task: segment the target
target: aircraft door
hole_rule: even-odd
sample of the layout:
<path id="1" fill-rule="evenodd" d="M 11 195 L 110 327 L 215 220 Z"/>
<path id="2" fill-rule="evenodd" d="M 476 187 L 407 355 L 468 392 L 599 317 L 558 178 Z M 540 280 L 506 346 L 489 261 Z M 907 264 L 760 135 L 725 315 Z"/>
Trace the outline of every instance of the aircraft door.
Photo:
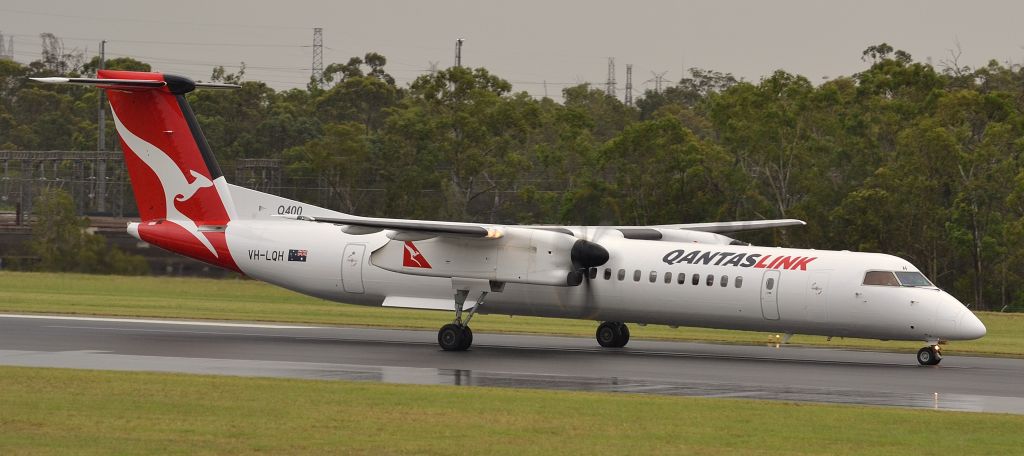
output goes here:
<path id="1" fill-rule="evenodd" d="M 342 282 L 344 291 L 350 293 L 364 293 L 364 289 L 362 275 L 365 251 L 365 244 L 347 244 L 344 250 L 342 259 L 341 270 Z"/>
<path id="2" fill-rule="evenodd" d="M 778 300 L 780 271 L 776 270 L 770 270 L 765 272 L 762 282 L 761 291 L 761 306 L 764 319 L 769 320 L 780 320 Z"/>
<path id="3" fill-rule="evenodd" d="M 807 319 L 813 322 L 824 322 L 828 320 L 828 303 L 829 293 L 828 288 L 830 275 L 828 271 L 811 272 L 808 278 L 808 284 L 805 307 Z"/>

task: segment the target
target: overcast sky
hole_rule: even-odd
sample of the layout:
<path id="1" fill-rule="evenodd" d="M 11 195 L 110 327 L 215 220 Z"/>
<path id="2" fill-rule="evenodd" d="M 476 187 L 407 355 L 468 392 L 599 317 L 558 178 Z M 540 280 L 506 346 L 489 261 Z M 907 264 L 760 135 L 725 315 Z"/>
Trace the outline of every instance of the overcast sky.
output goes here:
<path id="1" fill-rule="evenodd" d="M 564 86 L 588 81 L 603 86 L 607 76 L 608 57 L 614 57 L 620 99 L 625 88 L 625 64 L 633 64 L 634 94 L 653 87 L 653 72 L 666 72 L 666 81 L 678 81 L 684 68 L 697 67 L 732 73 L 753 82 L 779 68 L 815 80 L 854 73 L 866 68 L 860 54 L 866 46 L 884 42 L 938 65 L 959 42 L 961 63 L 977 67 L 990 59 L 1024 64 L 1024 1 L 905 1 L 883 0 L 833 2 L 804 0 L 766 1 L 560 1 L 556 0 L 478 1 L 344 1 L 332 0 L 271 2 L 100 0 L 87 2 L 63 0 L 4 0 L 0 5 L 0 33 L 14 37 L 16 61 L 27 62 L 40 57 L 39 33 L 50 32 L 64 39 L 65 46 L 95 54 L 100 39 L 106 39 L 109 57 L 131 56 L 152 64 L 155 70 L 208 80 L 212 66 L 223 65 L 233 72 L 243 60 L 247 66 L 246 79 L 264 80 L 277 89 L 305 86 L 311 72 L 313 27 L 323 27 L 324 65 L 375 50 L 388 58 L 388 69 L 402 85 L 427 71 L 433 61 L 443 68 L 453 64 L 455 38 L 464 37 L 463 65 L 484 67 L 534 95 L 558 97 Z"/>

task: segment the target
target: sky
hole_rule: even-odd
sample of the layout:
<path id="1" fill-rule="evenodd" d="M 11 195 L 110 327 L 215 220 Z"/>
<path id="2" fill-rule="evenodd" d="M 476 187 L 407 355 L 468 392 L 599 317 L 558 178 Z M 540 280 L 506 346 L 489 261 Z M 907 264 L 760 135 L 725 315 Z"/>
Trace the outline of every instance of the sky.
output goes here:
<path id="1" fill-rule="evenodd" d="M 562 88 L 586 81 L 604 88 L 608 73 L 608 57 L 614 57 L 618 97 L 625 95 L 626 64 L 633 64 L 633 97 L 654 86 L 655 73 L 663 73 L 668 84 L 681 79 L 684 69 L 694 67 L 731 73 L 753 83 L 779 69 L 805 76 L 815 82 L 864 70 L 861 52 L 870 45 L 886 42 L 938 67 L 959 50 L 959 65 L 980 66 L 992 58 L 1004 63 L 1024 64 L 1024 2 L 1008 1 L 889 0 L 829 1 L 793 0 L 761 1 L 720 0 L 684 1 L 577 1 L 539 0 L 385 1 L 294 0 L 290 2 L 186 0 L 159 2 L 117 0 L 75 1 L 4 0 L 0 5 L 0 34 L 14 38 L 15 60 L 25 63 L 40 58 L 40 33 L 48 32 L 62 38 L 66 48 L 96 55 L 99 41 L 105 39 L 108 57 L 130 56 L 152 64 L 155 71 L 181 74 L 200 80 L 209 79 L 212 67 L 222 65 L 232 73 L 245 61 L 247 80 L 261 80 L 279 90 L 305 86 L 311 75 L 313 27 L 322 27 L 324 66 L 375 50 L 388 58 L 387 70 L 403 85 L 429 71 L 432 62 L 442 69 L 454 64 L 454 40 L 463 37 L 463 66 L 482 67 L 513 83 L 516 90 L 559 99 Z"/>

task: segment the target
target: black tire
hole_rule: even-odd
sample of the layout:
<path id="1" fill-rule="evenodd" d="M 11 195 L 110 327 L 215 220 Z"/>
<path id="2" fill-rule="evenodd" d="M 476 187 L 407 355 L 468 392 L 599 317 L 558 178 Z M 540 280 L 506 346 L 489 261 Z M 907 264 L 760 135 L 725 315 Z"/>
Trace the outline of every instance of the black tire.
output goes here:
<path id="1" fill-rule="evenodd" d="M 625 346 L 628 342 L 630 337 L 630 333 L 629 329 L 627 325 L 623 323 L 618 323 L 619 334 L 619 338 L 618 342 L 616 346 L 620 348 Z"/>
<path id="2" fill-rule="evenodd" d="M 920 364 L 926 366 L 933 366 L 939 364 L 942 358 L 940 353 L 933 345 L 928 347 L 925 347 L 919 350 L 917 354 L 917 359 Z"/>
<path id="3" fill-rule="evenodd" d="M 462 339 L 462 343 L 459 349 L 461 351 L 468 350 L 472 344 L 473 340 L 473 331 L 467 326 L 462 328 L 463 330 Z"/>
<path id="4" fill-rule="evenodd" d="M 620 345 L 616 345 L 620 338 L 620 331 L 617 324 L 613 322 L 603 322 L 597 329 L 595 336 L 600 346 L 608 348 L 615 348 Z"/>
<path id="5" fill-rule="evenodd" d="M 463 347 L 465 336 L 465 332 L 461 326 L 454 324 L 446 324 L 438 331 L 438 342 L 442 349 L 446 351 L 461 351 L 467 349 Z"/>

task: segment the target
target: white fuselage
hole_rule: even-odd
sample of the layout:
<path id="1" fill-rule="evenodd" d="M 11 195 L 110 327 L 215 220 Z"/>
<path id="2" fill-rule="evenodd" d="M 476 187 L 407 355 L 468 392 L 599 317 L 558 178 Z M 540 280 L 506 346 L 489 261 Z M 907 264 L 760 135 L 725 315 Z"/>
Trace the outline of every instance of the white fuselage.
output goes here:
<path id="1" fill-rule="evenodd" d="M 901 340 L 944 340 L 977 338 L 984 334 L 984 326 L 956 299 L 934 286 L 919 287 L 863 285 L 866 271 L 917 271 L 908 261 L 882 254 L 637 240 L 609 231 L 598 240 L 610 253 L 610 261 L 597 268 L 581 286 L 559 286 L 506 283 L 502 291 L 489 293 L 479 313 L 569 318 L 638 323 Z M 370 254 L 392 241 L 382 232 L 358 235 L 345 234 L 339 226 L 282 219 L 233 220 L 226 229 L 227 244 L 241 271 L 250 277 L 332 301 L 366 305 L 450 310 L 454 307 L 452 279 L 389 271 L 372 263 Z M 772 268 L 772 261 L 787 256 L 787 260 Z M 435 254 L 428 262 L 446 261 Z M 297 259 L 292 251 L 302 252 L 302 262 Z M 694 251 L 701 253 L 687 258 L 685 254 Z"/>

